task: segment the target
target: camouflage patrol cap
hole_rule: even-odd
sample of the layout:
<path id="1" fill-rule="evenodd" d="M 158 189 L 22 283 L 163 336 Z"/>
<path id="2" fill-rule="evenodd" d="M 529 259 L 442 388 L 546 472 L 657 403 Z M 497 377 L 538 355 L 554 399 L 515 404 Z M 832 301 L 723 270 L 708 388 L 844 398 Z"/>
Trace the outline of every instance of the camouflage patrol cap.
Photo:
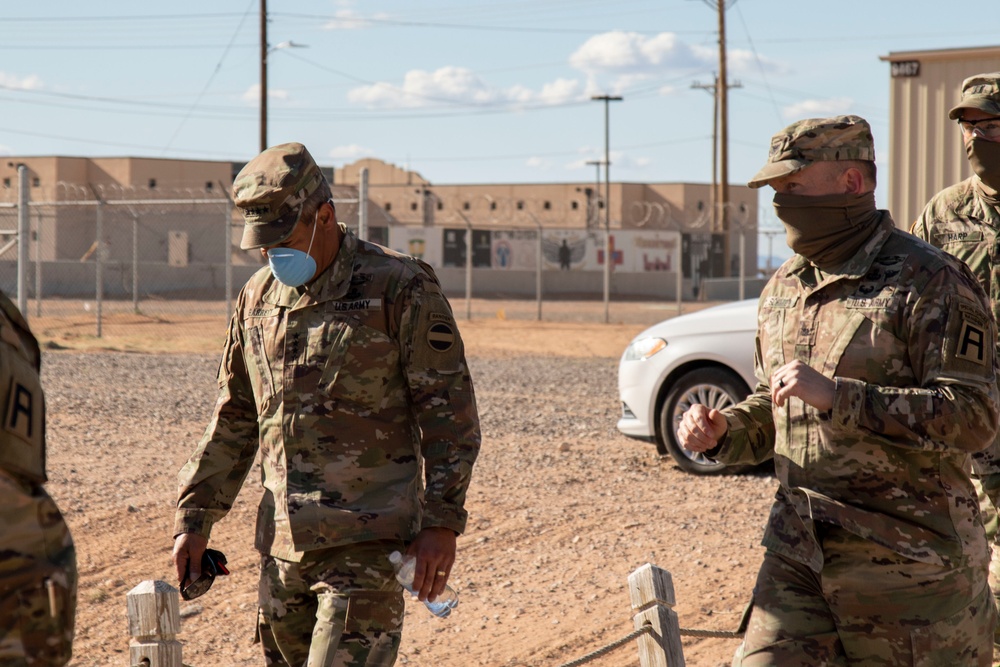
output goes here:
<path id="1" fill-rule="evenodd" d="M 1000 72 L 993 72 L 970 76 L 963 81 L 961 98 L 960 103 L 949 111 L 949 118 L 955 121 L 959 118 L 963 109 L 977 109 L 992 115 L 1000 116 Z"/>
<path id="2" fill-rule="evenodd" d="M 771 140 L 768 162 L 747 184 L 752 188 L 760 188 L 773 179 L 792 174 L 818 161 L 833 161 L 850 160 L 875 161 L 874 142 L 870 127 L 866 119 L 853 115 L 843 115 L 832 117 L 800 120 L 774 135 Z"/>
<path id="3" fill-rule="evenodd" d="M 287 143 L 268 148 L 245 165 L 234 180 L 233 189 L 234 202 L 243 214 L 245 225 L 240 248 L 251 249 L 275 245 L 286 239 L 292 232 L 298 220 L 302 205 L 321 185 L 325 180 L 319 168 L 306 148 L 301 143 Z"/>

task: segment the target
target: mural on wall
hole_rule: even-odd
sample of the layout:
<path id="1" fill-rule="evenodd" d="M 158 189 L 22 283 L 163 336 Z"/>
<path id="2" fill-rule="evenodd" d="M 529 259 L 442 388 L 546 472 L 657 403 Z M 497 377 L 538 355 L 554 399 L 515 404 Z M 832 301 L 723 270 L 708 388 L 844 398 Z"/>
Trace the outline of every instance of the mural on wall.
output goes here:
<path id="1" fill-rule="evenodd" d="M 557 268 L 561 270 L 578 270 L 590 268 L 587 261 L 588 257 L 589 236 L 586 232 L 578 230 L 547 230 L 543 233 L 542 248 L 544 262 L 542 267 L 548 269 Z"/>
<path id="2" fill-rule="evenodd" d="M 613 271 L 631 273 L 673 272 L 682 267 L 685 277 L 699 279 L 711 275 L 720 259 L 715 251 L 722 241 L 719 235 L 682 235 L 676 231 L 644 231 L 618 230 L 609 239 Z M 538 232 L 534 230 L 474 230 L 472 234 L 472 263 L 475 268 L 490 268 L 500 270 L 533 271 L 537 268 Z M 455 228 L 391 227 L 388 234 L 392 249 L 420 258 L 436 267 L 465 267 L 467 229 Z M 543 230 L 541 245 L 543 270 L 603 271 L 605 250 L 603 234 L 582 230 Z"/>
<path id="3" fill-rule="evenodd" d="M 389 230 L 388 238 L 389 242 L 389 247 L 398 252 L 418 258 L 436 267 L 442 266 L 442 229 L 431 227 L 414 227 L 392 226 Z"/>
<path id="4" fill-rule="evenodd" d="M 632 249 L 631 255 L 632 261 L 630 270 L 636 272 L 672 272 L 679 263 L 680 237 L 680 232 L 673 231 L 671 232 L 644 232 L 632 234 L 630 238 Z"/>
<path id="5" fill-rule="evenodd" d="M 466 245 L 467 229 L 460 229 L 444 228 L 443 233 L 443 267 L 464 267 L 466 263 Z M 478 230 L 472 229 L 472 264 L 474 268 L 491 268 L 491 232 L 487 230 Z"/>
<path id="6" fill-rule="evenodd" d="M 492 232 L 491 246 L 492 268 L 506 270 L 535 270 L 537 266 L 538 244 L 538 232 L 533 230 L 500 230 Z"/>

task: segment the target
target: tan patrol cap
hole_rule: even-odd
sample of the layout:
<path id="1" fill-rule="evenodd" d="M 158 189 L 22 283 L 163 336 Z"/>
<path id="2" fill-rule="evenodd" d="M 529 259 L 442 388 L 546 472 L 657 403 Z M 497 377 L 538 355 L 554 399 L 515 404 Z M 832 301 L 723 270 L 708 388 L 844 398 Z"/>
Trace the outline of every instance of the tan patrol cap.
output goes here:
<path id="1" fill-rule="evenodd" d="M 797 121 L 772 137 L 767 164 L 747 183 L 750 188 L 759 188 L 767 184 L 770 180 L 794 173 L 818 161 L 833 161 L 850 160 L 875 161 L 874 142 L 870 127 L 866 119 L 853 115 L 842 115 L 829 118 L 808 119 Z"/>
<path id="2" fill-rule="evenodd" d="M 244 250 L 276 245 L 286 239 L 292 232 L 298 219 L 302 204 L 316 191 L 325 180 L 319 168 L 306 148 L 301 143 L 287 143 L 268 148 L 245 165 L 234 180 L 233 191 L 234 202 L 243 214 L 245 225 L 240 247 Z"/>
<path id="3" fill-rule="evenodd" d="M 974 75 L 963 80 L 961 98 L 960 103 L 949 111 L 949 118 L 955 121 L 959 118 L 963 109 L 978 109 L 991 115 L 1000 116 L 1000 72 L 995 72 Z"/>

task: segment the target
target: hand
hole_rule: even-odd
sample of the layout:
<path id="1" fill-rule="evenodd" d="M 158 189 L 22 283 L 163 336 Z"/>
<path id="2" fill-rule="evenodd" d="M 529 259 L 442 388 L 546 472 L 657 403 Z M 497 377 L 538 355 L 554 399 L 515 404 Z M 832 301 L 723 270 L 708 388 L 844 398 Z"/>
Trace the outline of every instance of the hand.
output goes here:
<path id="1" fill-rule="evenodd" d="M 704 452 L 715 448 L 720 440 L 724 438 L 728 430 L 728 423 L 724 415 L 719 411 L 700 404 L 694 404 L 683 415 L 677 430 L 678 439 L 682 447 L 693 452 Z"/>
<path id="2" fill-rule="evenodd" d="M 208 538 L 194 533 L 183 533 L 176 536 L 172 557 L 176 569 L 178 580 L 182 589 L 188 583 L 197 580 L 201 573 L 201 564 L 203 555 L 208 543 Z M 189 575 L 186 582 L 185 574 Z M 190 563 L 190 572 L 188 570 Z"/>
<path id="3" fill-rule="evenodd" d="M 836 384 L 834 380 L 828 378 L 799 360 L 795 360 L 781 367 L 774 372 L 770 379 L 772 402 L 779 407 L 784 406 L 788 398 L 793 397 L 799 398 L 804 402 L 822 412 L 832 409 L 834 401 Z"/>
<path id="4" fill-rule="evenodd" d="M 429 527 L 421 530 L 406 550 L 406 554 L 416 558 L 413 587 L 420 601 L 428 600 L 433 602 L 444 589 L 450 574 L 451 568 L 455 561 L 456 547 L 456 533 L 450 529 L 439 527 Z"/>

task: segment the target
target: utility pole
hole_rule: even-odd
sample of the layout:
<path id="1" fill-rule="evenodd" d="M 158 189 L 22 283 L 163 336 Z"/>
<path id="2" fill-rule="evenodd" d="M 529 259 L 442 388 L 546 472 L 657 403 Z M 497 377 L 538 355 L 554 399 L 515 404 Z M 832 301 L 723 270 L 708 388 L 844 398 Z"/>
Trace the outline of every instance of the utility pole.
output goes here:
<path id="1" fill-rule="evenodd" d="M 728 139 L 728 90 L 725 21 L 726 0 L 715 0 L 718 11 L 719 53 L 719 77 L 717 87 L 717 93 L 719 98 L 720 128 L 720 188 L 721 210 L 721 232 L 723 233 L 724 275 L 729 275 L 730 256 L 729 219 Z"/>
<path id="2" fill-rule="evenodd" d="M 612 262 L 610 236 L 610 166 L 609 135 L 610 101 L 623 101 L 621 96 L 600 95 L 590 97 L 595 101 L 603 101 L 605 106 L 605 196 L 604 201 L 605 211 L 604 286 L 605 324 L 610 321 L 609 311 L 610 291 L 610 276 Z"/>
<path id="3" fill-rule="evenodd" d="M 600 167 L 605 164 L 603 160 L 592 160 L 585 163 L 588 167 L 592 165 L 596 167 L 595 180 L 595 187 L 592 203 L 588 202 L 592 208 L 593 216 L 593 227 L 596 228 L 600 225 L 600 203 L 601 199 L 600 194 Z M 588 214 L 588 227 L 591 227 L 591 220 Z"/>
<path id="4" fill-rule="evenodd" d="M 713 84 L 702 84 L 696 81 L 692 83 L 691 88 L 703 89 L 710 93 L 713 97 L 712 153 L 711 220 L 711 228 L 713 232 L 719 231 L 719 212 L 720 208 L 719 204 L 721 200 L 719 194 L 718 164 L 719 152 L 718 143 L 719 125 L 720 81 L 719 77 L 715 75 Z M 728 84 L 727 88 L 741 88 L 742 84 L 738 81 Z"/>
<path id="5" fill-rule="evenodd" d="M 267 17 L 266 0 L 260 0 L 260 103 L 259 135 L 260 153 L 268 147 L 267 130 L 267 97 L 268 93 L 267 66 L 268 47 L 267 42 Z"/>
<path id="6" fill-rule="evenodd" d="M 716 230 L 718 226 L 718 204 L 719 200 L 718 183 L 718 167 L 717 163 L 718 153 L 719 97 L 719 77 L 715 75 L 713 84 L 701 84 L 697 81 L 692 83 L 691 88 L 700 88 L 711 92 L 713 99 L 712 148 L 712 162 L 711 199 L 710 203 L 711 209 L 711 230 Z"/>

